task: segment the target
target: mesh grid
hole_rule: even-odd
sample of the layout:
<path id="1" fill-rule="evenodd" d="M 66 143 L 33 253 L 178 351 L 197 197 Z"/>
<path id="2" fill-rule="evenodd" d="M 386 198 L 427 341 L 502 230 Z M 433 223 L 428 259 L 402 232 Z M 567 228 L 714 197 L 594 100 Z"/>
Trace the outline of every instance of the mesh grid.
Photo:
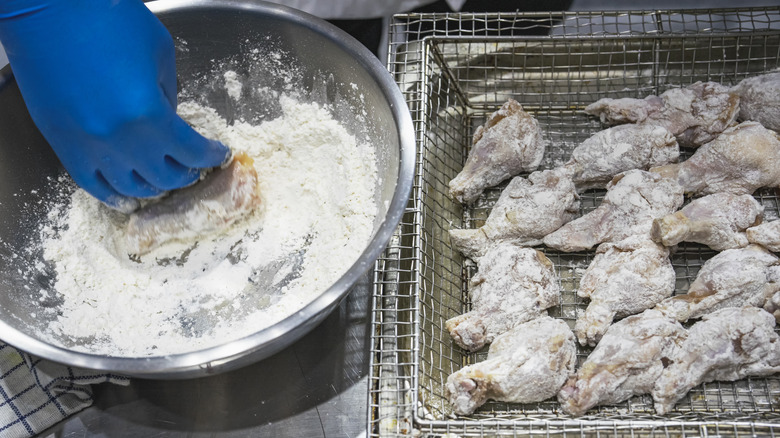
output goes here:
<path id="1" fill-rule="evenodd" d="M 709 383 L 695 388 L 666 417 L 655 414 L 650 396 L 635 397 L 620 405 L 595 408 L 579 419 L 564 415 L 554 400 L 526 405 L 490 402 L 469 416 L 452 416 L 442 385 L 451 372 L 486 358 L 486 351 L 468 354 L 452 344 L 443 322 L 469 309 L 468 280 L 477 268 L 449 245 L 448 229 L 481 227 L 504 186 L 489 190 L 468 210 L 448 197 L 448 184 L 464 164 L 474 129 L 511 96 L 539 120 L 548 146 L 542 168 L 551 168 L 566 161 L 574 147 L 604 126 L 582 112 L 583 107 L 602 97 L 642 97 L 703 80 L 732 85 L 745 77 L 780 68 L 780 8 L 751 9 L 593 13 L 435 14 L 397 15 L 391 24 L 388 65 L 410 107 L 418 140 L 417 173 L 413 194 L 403 220 L 385 255 L 376 263 L 368 425 L 369 436 L 469 436 L 480 437 L 532 435 L 559 436 L 773 436 L 780 431 L 780 377 Z M 594 252 L 566 254 L 542 248 L 555 265 L 562 291 L 561 303 L 549 313 L 572 324 L 588 302 L 575 294 L 580 279 Z M 683 243 L 671 256 L 677 276 L 676 293 L 685 293 L 702 264 L 716 253 L 700 245 Z M 773 190 L 762 190 L 755 194 L 765 207 L 768 219 L 780 216 L 778 193 Z M 605 192 L 593 190 L 582 194 L 582 214 L 598 206 Z M 580 347 L 577 360 L 581 363 L 591 350 Z"/>

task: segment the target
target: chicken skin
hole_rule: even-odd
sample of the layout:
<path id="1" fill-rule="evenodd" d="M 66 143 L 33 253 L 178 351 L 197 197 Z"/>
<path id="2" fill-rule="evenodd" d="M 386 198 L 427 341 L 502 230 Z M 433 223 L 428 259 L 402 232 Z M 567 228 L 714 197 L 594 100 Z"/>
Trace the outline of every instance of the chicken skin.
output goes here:
<path id="1" fill-rule="evenodd" d="M 688 330 L 688 336 L 670 358 L 669 364 L 663 371 L 655 384 L 652 393 L 657 413 L 663 415 L 673 409 L 675 404 L 694 387 L 702 383 L 717 381 L 734 381 L 750 376 L 767 376 L 780 371 L 780 337 L 774 332 L 775 322 L 774 317 L 762 309 L 749 307 L 742 308 L 725 308 L 704 316 Z"/>
<path id="2" fill-rule="evenodd" d="M 746 231 L 747 240 L 751 243 L 758 244 L 773 252 L 780 252 L 780 220 L 768 221 L 749 228 Z"/>
<path id="3" fill-rule="evenodd" d="M 472 413 L 489 399 L 514 403 L 528 403 L 539 402 L 555 396 L 574 369 L 576 362 L 576 347 L 572 331 L 564 321 L 546 315 L 536 319 L 519 325 L 507 332 L 496 337 L 489 349 L 487 360 L 460 369 L 449 376 L 446 383 L 446 392 L 456 414 L 467 415 Z"/>
<path id="4" fill-rule="evenodd" d="M 524 248 L 505 242 L 490 247 L 483 256 L 477 259 L 478 271 L 469 282 L 469 290 L 473 310 L 445 321 L 445 326 L 456 344 L 469 351 L 475 351 L 492 342 L 494 338 L 518 325 L 546 314 L 546 309 L 560 303 L 560 290 L 551 261 L 542 252 L 529 248 Z"/>
<path id="5" fill-rule="evenodd" d="M 650 393 L 663 370 L 668 359 L 685 339 L 687 333 L 680 323 L 654 310 L 650 309 L 640 314 L 627 317 L 610 326 L 601 340 L 574 376 L 570 377 L 558 394 L 558 400 L 563 410 L 571 415 L 579 416 L 596 405 L 613 405 L 626 400 L 633 396 Z"/>
<path id="6" fill-rule="evenodd" d="M 697 195 L 707 195 L 721 192 L 737 194 L 751 194 L 760 187 L 780 187 L 780 148 L 780 134 L 765 128 L 756 122 L 744 122 L 723 132 L 718 138 L 702 146 L 688 159 L 680 163 L 657 167 L 650 170 L 663 176 L 676 180 L 683 188 L 685 192 Z"/>
<path id="7" fill-rule="evenodd" d="M 775 72 L 744 79 L 731 90 L 740 96 L 740 106 L 739 119 L 743 121 L 755 121 L 760 123 L 765 127 L 776 131 L 780 131 L 780 72 Z"/>
<path id="8" fill-rule="evenodd" d="M 683 203 L 684 197 L 680 186 L 673 181 L 650 172 L 639 170 L 632 170 L 617 175 L 607 186 L 607 192 L 602 202 L 597 208 L 581 217 L 564 225 L 556 231 L 546 236 L 543 241 L 546 246 L 567 252 L 587 250 L 603 242 L 616 242 L 632 235 L 641 235 L 649 237 L 653 219 L 676 211 Z"/>
<path id="9" fill-rule="evenodd" d="M 616 126 L 596 133 L 575 148 L 570 159 L 562 168 L 571 176 L 578 190 L 593 188 L 602 188 L 616 175 L 622 172 L 634 169 L 646 170 L 650 168 L 664 165 L 677 161 L 679 154 L 679 146 L 674 136 L 667 130 L 661 126 L 628 124 Z"/>
<path id="10" fill-rule="evenodd" d="M 768 299 L 780 289 L 780 259 L 765 249 L 757 245 L 750 245 L 744 248 L 725 250 L 705 262 L 694 281 L 690 284 L 687 294 L 670 297 L 658 304 L 655 308 L 666 315 L 681 322 L 700 317 L 706 314 L 723 308 L 749 306 L 762 307 Z"/>
<path id="11" fill-rule="evenodd" d="M 763 206 L 751 195 L 738 195 L 727 193 L 717 193 L 695 199 L 677 212 L 654 220 L 651 232 L 652 239 L 666 246 L 674 246 L 683 241 L 700 243 L 706 245 L 715 250 L 719 251 L 747 246 L 749 242 L 745 230 L 761 222 L 763 215 Z"/>
<path id="12" fill-rule="evenodd" d="M 488 246 L 499 242 L 511 240 L 514 244 L 525 246 L 541 245 L 543 237 L 576 217 L 579 211 L 579 198 L 572 182 L 569 178 L 561 176 L 561 172 L 556 170 L 535 171 L 526 178 L 516 176 L 503 191 L 482 227 L 475 229 L 451 229 L 449 233 L 453 246 L 468 257 L 477 257 L 483 255 Z"/>
<path id="13" fill-rule="evenodd" d="M 666 128 L 674 135 L 682 146 L 695 147 L 709 142 L 734 123 L 739 112 L 739 96 L 727 87 L 714 82 L 697 82 L 687 87 L 671 89 L 658 96 L 649 96 L 643 99 L 625 98 L 615 99 L 605 98 L 587 106 L 585 112 L 600 118 L 602 122 L 611 125 L 627 123 L 636 123 L 657 125 Z"/>
<path id="14" fill-rule="evenodd" d="M 149 204 L 132 214 L 129 219 L 126 232 L 126 244 L 130 254 L 142 255 L 170 241 L 184 241 L 194 239 L 211 232 L 222 229 L 253 211 L 260 203 L 257 174 L 251 158 L 244 154 L 237 154 L 227 167 L 215 170 L 202 181 L 192 186 L 175 191 L 158 202 Z"/>
<path id="15" fill-rule="evenodd" d="M 510 98 L 499 110 L 490 115 L 487 121 L 475 131 L 472 146 L 463 169 L 450 183 L 450 195 L 460 202 L 468 204 L 477 199 L 484 190 L 521 173 L 536 170 L 544 156 L 545 146 L 538 121 L 524 110 L 520 104 Z"/>
<path id="16" fill-rule="evenodd" d="M 584 298 L 590 298 L 590 302 L 584 313 L 578 317 L 574 330 L 580 344 L 595 346 L 599 341 L 615 319 L 639 313 L 652 307 L 673 294 L 675 285 L 675 271 L 668 257 L 669 251 L 664 247 L 642 236 L 632 236 L 616 243 L 604 243 L 597 248 L 595 257 L 582 277 L 577 294 Z"/>

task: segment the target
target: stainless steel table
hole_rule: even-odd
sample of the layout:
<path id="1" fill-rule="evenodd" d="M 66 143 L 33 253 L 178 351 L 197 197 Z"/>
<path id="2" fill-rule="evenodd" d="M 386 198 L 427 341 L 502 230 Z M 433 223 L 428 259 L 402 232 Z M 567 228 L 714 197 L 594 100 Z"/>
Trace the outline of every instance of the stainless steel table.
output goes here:
<path id="1" fill-rule="evenodd" d="M 103 384 L 95 387 L 95 402 L 93 406 L 42 433 L 40 437 L 256 437 L 263 436 L 283 438 L 352 437 L 366 436 L 369 348 L 371 278 L 368 272 L 335 311 L 319 326 L 292 346 L 259 363 L 221 375 L 191 380 L 171 381 L 134 380 L 126 387 Z M 729 0 L 678 0 L 674 1 L 661 0 L 654 2 L 640 2 L 631 6 L 636 9 L 666 7 L 691 8 L 732 6 Z M 625 8 L 624 3 L 616 0 L 573 0 L 570 10 L 604 10 Z M 767 6 L 775 4 L 777 0 L 752 0 L 740 6 Z M 6 63 L 0 47 L 0 66 Z"/>
<path id="2" fill-rule="evenodd" d="M 95 405 L 42 433 L 41 437 L 253 437 L 265 436 L 280 438 L 354 437 L 365 436 L 366 430 L 370 316 L 371 280 L 369 271 L 333 313 L 320 325 L 292 346 L 261 362 L 224 374 L 197 379 L 156 381 L 133 379 L 128 387 L 106 384 L 95 386 Z"/>

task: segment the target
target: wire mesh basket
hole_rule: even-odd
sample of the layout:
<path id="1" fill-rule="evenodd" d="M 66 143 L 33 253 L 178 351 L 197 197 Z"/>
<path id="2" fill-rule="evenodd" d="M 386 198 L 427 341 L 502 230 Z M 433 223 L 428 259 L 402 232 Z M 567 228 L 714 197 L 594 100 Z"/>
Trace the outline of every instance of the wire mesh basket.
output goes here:
<path id="1" fill-rule="evenodd" d="M 511 96 L 540 121 L 548 147 L 541 168 L 552 168 L 565 162 L 576 145 L 605 127 L 582 111 L 585 106 L 603 97 L 643 97 L 701 81 L 714 81 L 727 85 L 780 67 L 780 7 L 747 9 L 592 13 L 412 14 L 394 16 L 390 31 L 389 67 L 405 95 L 414 119 L 418 143 L 417 177 L 406 215 L 383 257 L 376 263 L 368 428 L 370 436 L 475 436 L 479 437 L 537 435 L 574 436 L 772 436 L 780 433 L 780 376 L 703 384 L 689 392 L 669 415 L 656 416 L 650 396 L 637 396 L 619 405 L 594 408 L 583 417 L 567 417 L 554 399 L 528 405 L 488 402 L 470 416 L 454 416 L 444 393 L 444 383 L 451 372 L 486 358 L 486 352 L 468 353 L 454 345 L 443 325 L 446 320 L 469 310 L 468 281 L 476 267 L 450 246 L 448 229 L 481 227 L 505 184 L 487 191 L 468 209 L 448 197 L 448 183 L 463 167 L 474 130 Z M 561 287 L 561 304 L 549 310 L 551 315 L 566 320 L 571 326 L 588 303 L 576 295 L 580 277 L 592 259 L 594 251 L 566 254 L 540 247 L 554 263 Z M 671 256 L 677 277 L 675 294 L 685 293 L 701 265 L 716 253 L 698 244 L 681 244 Z M 780 216 L 780 202 L 775 190 L 762 189 L 754 195 L 765 205 L 765 219 Z M 582 214 L 598 206 L 605 191 L 593 190 L 581 194 Z M 578 346 L 578 364 L 592 351 Z"/>

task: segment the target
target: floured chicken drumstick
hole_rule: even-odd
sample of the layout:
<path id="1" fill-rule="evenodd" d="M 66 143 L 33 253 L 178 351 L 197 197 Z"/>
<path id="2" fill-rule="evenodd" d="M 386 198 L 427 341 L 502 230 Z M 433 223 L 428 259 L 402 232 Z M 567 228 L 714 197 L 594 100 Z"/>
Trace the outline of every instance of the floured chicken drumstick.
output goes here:
<path id="1" fill-rule="evenodd" d="M 773 293 L 770 297 L 768 297 L 763 307 L 763 309 L 770 313 L 775 317 L 776 321 L 780 322 L 780 291 Z M 779 278 L 774 281 L 780 280 Z"/>
<path id="2" fill-rule="evenodd" d="M 689 287 L 687 294 L 671 297 L 658 304 L 655 308 L 670 317 L 682 322 L 692 318 L 697 318 L 719 309 L 731 307 L 753 306 L 761 307 L 771 295 L 780 290 L 780 259 L 760 246 L 750 245 L 744 248 L 725 250 L 705 262 L 694 281 Z"/>
<path id="3" fill-rule="evenodd" d="M 610 326 L 614 319 L 636 314 L 653 307 L 664 299 L 672 295 L 675 287 L 675 271 L 669 259 L 668 249 L 651 241 L 643 236 L 632 236 L 616 243 L 604 243 L 597 248 L 595 257 L 582 277 L 577 294 L 584 298 L 590 298 L 590 302 L 584 313 L 578 317 L 575 326 L 575 333 L 581 345 L 595 346 Z"/>
<path id="4" fill-rule="evenodd" d="M 667 130 L 661 126 L 631 124 L 618 126 L 597 132 L 575 148 L 569 161 L 562 168 L 569 174 L 579 190 L 591 188 L 603 188 L 616 174 L 633 169 L 646 169 L 675 162 L 679 156 L 679 147 L 675 137 Z"/>
<path id="5" fill-rule="evenodd" d="M 666 246 L 674 246 L 683 241 L 700 243 L 719 251 L 747 246 L 749 242 L 744 230 L 761 222 L 763 214 L 763 206 L 751 195 L 738 195 L 727 193 L 717 193 L 693 200 L 679 211 L 654 220 L 651 232 L 652 239 Z"/>
<path id="6" fill-rule="evenodd" d="M 469 291 L 472 302 L 472 311 L 447 320 L 445 326 L 453 339 L 459 346 L 470 351 L 476 351 L 492 341 L 496 336 L 505 332 L 520 324 L 546 314 L 546 309 L 560 303 L 560 290 L 553 268 L 553 263 L 541 252 L 533 249 L 516 246 L 510 243 L 500 243 L 487 250 L 484 256 L 477 259 L 478 271 L 469 282 Z"/>
<path id="7" fill-rule="evenodd" d="M 732 90 L 740 96 L 740 106 L 739 119 L 745 121 L 755 121 L 760 123 L 767 128 L 780 132 L 780 71 L 768 74 L 747 78 L 742 81 L 736 86 Z"/>
<path id="8" fill-rule="evenodd" d="M 616 99 L 604 98 L 586 107 L 584 112 L 599 117 L 603 123 L 609 124 L 638 123 L 662 126 L 676 136 L 682 146 L 697 146 L 709 142 L 734 123 L 739 111 L 739 96 L 727 87 L 714 82 L 697 82 L 685 88 L 670 89 L 659 96 L 649 96 L 643 99 L 625 98 Z"/>
<path id="9" fill-rule="evenodd" d="M 772 314 L 780 324 L 780 287 L 778 290 L 769 292 L 764 304 L 763 309 Z M 780 269 L 774 269 L 769 271 L 768 275 L 768 279 L 770 283 L 780 284 Z"/>
<path id="10" fill-rule="evenodd" d="M 503 191 L 483 226 L 476 229 L 451 229 L 449 233 L 453 246 L 468 257 L 477 257 L 482 255 L 489 245 L 508 240 L 518 245 L 529 246 L 541 244 L 543 237 L 576 217 L 579 211 L 579 199 L 574 186 L 570 179 L 561 175 L 557 170 L 535 171 L 526 179 L 519 176 L 514 178 Z"/>
<path id="11" fill-rule="evenodd" d="M 600 206 L 585 215 L 563 226 L 543 239 L 545 245 L 566 252 L 587 250 L 603 242 L 615 242 L 632 235 L 641 235 L 649 237 L 653 219 L 676 211 L 684 201 L 682 190 L 675 182 L 650 172 L 639 170 L 632 170 L 617 175 L 607 186 L 607 192 Z"/>
<path id="12" fill-rule="evenodd" d="M 489 116 L 485 124 L 477 128 L 473 137 L 473 144 L 463 169 L 450 183 L 450 193 L 457 200 L 463 203 L 470 203 L 478 198 L 485 188 L 491 187 L 522 172 L 534 171 L 539 165 L 543 157 L 545 148 L 540 127 L 536 119 L 524 111 L 519 103 L 510 98 L 499 110 Z"/>
<path id="13" fill-rule="evenodd" d="M 670 363 L 661 374 L 652 391 L 657 413 L 662 415 L 672 410 L 675 404 L 691 389 L 701 383 L 716 381 L 734 381 L 750 376 L 767 376 L 780 371 L 780 337 L 774 332 L 775 320 L 772 315 L 761 309 L 748 307 L 722 309 L 705 316 L 688 330 L 687 338 L 671 357 Z"/>
<path id="14" fill-rule="evenodd" d="M 571 377 L 559 392 L 558 399 L 564 411 L 572 415 L 582 415 L 589 409 L 597 405 L 613 405 L 626 400 L 635 395 L 647 394 L 651 392 L 657 379 L 661 374 L 668 359 L 685 339 L 687 333 L 680 323 L 669 318 L 654 310 L 650 309 L 638 315 L 630 316 L 612 325 L 575 375 Z"/>
<path id="15" fill-rule="evenodd" d="M 747 240 L 751 243 L 758 244 L 774 252 L 780 252 L 780 220 L 777 220 L 769 222 L 765 222 L 747 229 L 746 232 Z"/>
<path id="16" fill-rule="evenodd" d="M 687 193 L 702 195 L 724 192 L 736 194 L 751 194 L 760 187 L 780 187 L 780 135 L 754 122 L 744 122 L 723 132 L 718 138 L 702 146 L 688 159 L 678 164 L 671 164 L 650 170 L 677 181 Z"/>
<path id="17" fill-rule="evenodd" d="M 449 376 L 446 383 L 446 392 L 456 414 L 464 415 L 471 414 L 489 399 L 514 403 L 528 403 L 539 402 L 555 396 L 574 369 L 576 362 L 576 347 L 572 331 L 564 321 L 547 316 L 524 323 L 497 337 L 490 346 L 487 359 L 481 362 L 465 367 Z"/>
<path id="18" fill-rule="evenodd" d="M 132 254 L 144 254 L 170 241 L 185 241 L 195 239 L 207 233 L 222 229 L 250 212 L 260 204 L 257 176 L 252 159 L 244 154 L 236 154 L 231 162 L 227 167 L 215 170 L 202 181 L 192 186 L 175 191 L 160 201 L 145 206 L 131 215 L 127 226 L 126 239 L 128 251 Z"/>

